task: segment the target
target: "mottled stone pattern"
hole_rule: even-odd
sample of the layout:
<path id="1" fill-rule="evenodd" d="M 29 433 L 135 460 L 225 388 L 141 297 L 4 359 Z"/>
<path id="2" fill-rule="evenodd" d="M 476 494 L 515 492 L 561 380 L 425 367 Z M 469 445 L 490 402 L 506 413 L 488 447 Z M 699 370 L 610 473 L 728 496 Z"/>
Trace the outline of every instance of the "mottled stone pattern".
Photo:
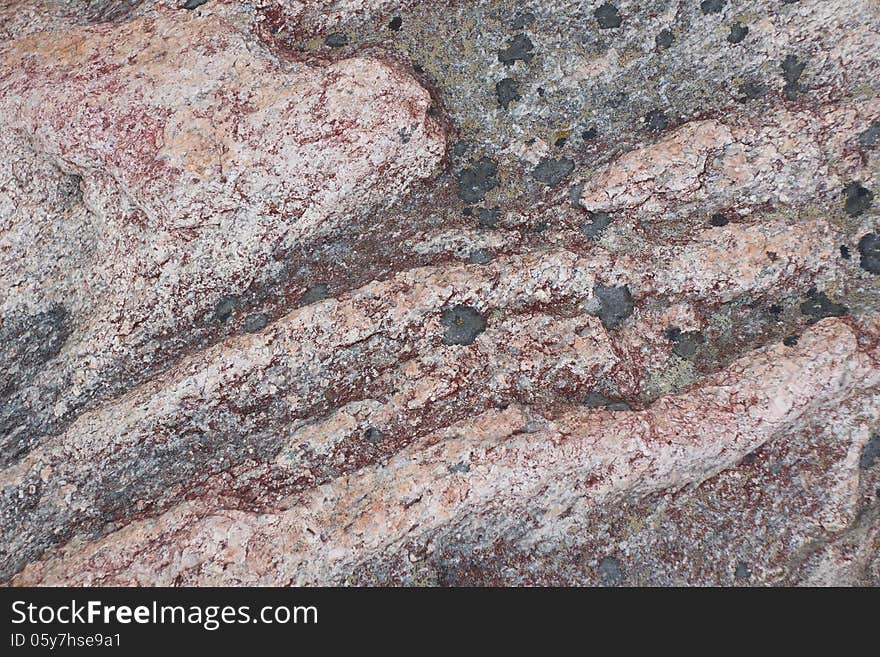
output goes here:
<path id="1" fill-rule="evenodd" d="M 25 0 L 0 5 L 0 581 L 15 585 L 585 584 L 590 585 L 877 585 L 880 581 L 880 214 L 880 7 L 871 0 L 577 2 L 569 0 L 273 0 L 257 3 L 222 0 Z"/>

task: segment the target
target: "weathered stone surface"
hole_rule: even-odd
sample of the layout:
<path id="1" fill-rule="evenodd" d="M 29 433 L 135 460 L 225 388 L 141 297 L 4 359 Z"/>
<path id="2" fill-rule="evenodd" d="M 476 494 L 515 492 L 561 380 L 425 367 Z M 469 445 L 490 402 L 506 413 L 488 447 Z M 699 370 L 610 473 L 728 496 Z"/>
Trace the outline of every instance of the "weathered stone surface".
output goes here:
<path id="1" fill-rule="evenodd" d="M 412 181 L 434 172 L 444 150 L 442 130 L 427 113 L 431 96 L 399 67 L 366 58 L 349 58 L 323 67 L 284 61 L 264 52 L 242 15 L 206 11 L 194 15 L 168 9 L 143 18 L 29 35 L 0 47 L 0 106 L 10 144 L 2 159 L 14 183 L 7 194 L 6 239 L 17 244 L 20 250 L 6 250 L 0 273 L 7 290 L 1 306 L 5 315 L 34 314 L 48 306 L 64 304 L 73 326 L 62 353 L 42 376 L 67 385 L 55 392 L 54 415 L 63 417 L 108 382 L 108 370 L 150 368 L 164 357 L 164 342 L 199 324 L 226 322 L 241 295 L 279 276 L 282 255 L 299 244 L 326 238 L 349 224 L 355 209 L 398 197 Z M 29 176 L 19 169 L 19 157 L 39 168 L 56 167 L 74 180 L 63 185 L 79 193 L 65 208 L 82 224 L 70 232 L 92 252 L 70 263 L 71 240 L 66 231 L 48 244 L 88 284 L 50 294 L 46 288 L 45 273 L 21 257 L 39 222 Z M 4 462 L 29 446 L 40 411 L 22 399 L 23 430 L 3 441 Z M 45 220 L 50 230 L 58 232 L 55 214 Z"/>
<path id="2" fill-rule="evenodd" d="M 742 127 L 713 120 L 688 122 L 657 142 L 626 154 L 595 175 L 584 190 L 580 202 L 587 210 L 602 211 L 638 210 L 643 213 L 675 216 L 667 211 L 672 205 L 679 211 L 692 208 L 691 203 L 710 210 L 738 205 L 783 204 L 802 202 L 829 188 L 838 189 L 869 171 L 858 155 L 830 160 L 827 155 L 842 153 L 852 136 L 869 127 L 871 121 L 880 111 L 880 101 L 872 100 L 846 107 L 835 104 L 800 112 L 782 111 L 766 119 L 758 128 L 751 122 Z"/>
<path id="3" fill-rule="evenodd" d="M 793 354 L 778 346 L 737 362 L 687 395 L 664 398 L 644 412 L 583 411 L 567 413 L 552 420 L 531 418 L 521 406 L 487 413 L 401 452 L 385 464 L 319 487 L 309 494 L 290 501 L 287 512 L 205 514 L 203 503 L 190 502 L 154 520 L 136 523 L 84 549 L 66 550 L 61 558 L 25 570 L 18 583 L 69 581 L 85 584 L 206 584 L 218 582 L 256 584 L 277 581 L 300 584 L 337 579 L 347 566 L 425 534 L 433 535 L 449 525 L 457 532 L 486 533 L 489 541 L 526 512 L 540 514 L 547 525 L 535 528 L 547 537 L 573 521 L 581 507 L 614 498 L 622 493 L 647 493 L 704 479 L 731 465 L 775 436 L 798 426 L 804 412 L 876 389 L 880 381 L 876 345 L 863 352 L 857 345 L 857 334 L 841 320 L 827 320 L 806 334 Z M 868 438 L 865 434 L 851 452 L 856 455 Z M 258 564 L 273 564 L 270 573 L 260 573 Z M 872 415 L 876 419 L 880 406 L 874 401 Z M 466 462 L 467 472 L 451 467 Z"/>
<path id="4" fill-rule="evenodd" d="M 878 152 L 872 136 L 880 119 L 878 8 L 869 0 L 722 3 L 440 2 L 409 0 L 281 0 L 260 5 L 214 0 L 186 8 L 183 0 L 60 3 L 32 0 L 0 7 L 0 579 L 13 584 L 573 584 L 877 584 L 880 458 L 874 458 L 880 427 L 880 281 L 876 274 Z"/>

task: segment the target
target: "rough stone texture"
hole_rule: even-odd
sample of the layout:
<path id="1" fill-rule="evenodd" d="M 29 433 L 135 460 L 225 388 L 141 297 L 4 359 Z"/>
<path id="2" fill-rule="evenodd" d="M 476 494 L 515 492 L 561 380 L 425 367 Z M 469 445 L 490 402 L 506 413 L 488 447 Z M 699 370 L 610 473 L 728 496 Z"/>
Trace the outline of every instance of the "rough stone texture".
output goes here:
<path id="1" fill-rule="evenodd" d="M 56 398 L 51 412 L 62 418 L 105 382 L 109 368 L 149 368 L 163 357 L 164 341 L 203 321 L 226 322 L 242 294 L 279 276 L 281 256 L 298 244 L 324 238 L 344 223 L 350 228 L 353 209 L 398 196 L 412 180 L 431 174 L 442 156 L 444 144 L 439 126 L 427 114 L 431 96 L 398 67 L 367 58 L 351 58 L 321 67 L 281 61 L 262 51 L 257 38 L 234 27 L 241 18 L 203 11 L 192 15 L 166 11 L 120 23 L 107 23 L 55 33 L 38 33 L 10 42 L 1 49 L 0 105 L 12 143 L 2 159 L 14 181 L 23 178 L 18 159 L 46 161 L 74 179 L 80 195 L 72 212 L 88 214 L 76 228 L 77 238 L 85 241 L 93 257 L 67 265 L 89 283 L 52 294 L 39 267 L 29 272 L 20 252 L 40 224 L 31 217 L 35 209 L 17 199 L 35 200 L 31 190 L 10 189 L 5 198 L 8 248 L 0 272 L 5 287 L 14 291 L 2 300 L 5 316 L 40 313 L 46 306 L 63 306 L 74 326 L 63 353 L 41 373 Z M 28 447 L 44 421 L 35 399 L 21 399 L 21 425 L 9 418 L 10 432 L 3 438 L 4 463 Z M 69 257 L 67 234 L 46 247 Z"/>
<path id="2" fill-rule="evenodd" d="M 694 212 L 692 204 L 711 210 L 740 204 L 757 205 L 768 203 L 775 205 L 802 202 L 827 189 L 842 189 L 849 180 L 858 179 L 868 171 L 858 153 L 829 161 L 827 153 L 842 153 L 851 136 L 867 126 L 880 110 L 880 102 L 874 99 L 852 106 L 831 105 L 812 108 L 807 112 L 780 112 L 756 126 L 732 127 L 712 120 L 687 123 L 656 143 L 633 150 L 594 174 L 580 199 L 581 205 L 590 211 L 635 211 L 667 220 L 683 212 Z"/>
<path id="3" fill-rule="evenodd" d="M 203 516 L 199 502 L 190 502 L 150 521 L 136 522 L 103 540 L 28 569 L 17 580 L 22 583 L 66 581 L 83 584 L 185 584 L 226 582 L 251 585 L 276 581 L 299 584 L 328 581 L 347 566 L 410 541 L 443 540 L 443 530 L 483 518 L 493 520 L 483 525 L 483 540 L 491 540 L 528 517 L 535 523 L 528 540 L 547 541 L 569 526 L 592 504 L 614 501 L 621 493 L 640 494 L 700 481 L 735 463 L 781 432 L 797 430 L 805 410 L 824 409 L 854 395 L 869 403 L 858 411 L 873 418 L 880 409 L 877 335 L 873 335 L 866 352 L 859 349 L 855 332 L 838 320 L 827 320 L 805 335 L 795 352 L 783 355 L 781 346 L 739 360 L 690 394 L 666 397 L 644 412 L 578 411 L 564 413 L 552 420 L 536 420 L 522 407 L 487 412 L 400 452 L 386 463 L 299 496 L 285 512 L 254 514 L 228 512 Z M 837 430 L 856 434 L 836 486 L 831 487 L 819 518 L 828 529 L 845 529 L 852 514 L 851 474 L 869 434 L 845 414 Z M 165 557 L 153 552 L 150 546 L 162 547 Z M 271 563 L 269 573 L 259 570 Z"/>
<path id="4" fill-rule="evenodd" d="M 190 10 L 175 0 L 107 2 L 29 0 L 0 6 L 0 579 L 13 584 L 306 584 L 877 585 L 880 532 L 880 301 L 877 259 L 880 9 L 868 0 L 733 3 L 332 0 L 253 3 L 212 0 Z"/>

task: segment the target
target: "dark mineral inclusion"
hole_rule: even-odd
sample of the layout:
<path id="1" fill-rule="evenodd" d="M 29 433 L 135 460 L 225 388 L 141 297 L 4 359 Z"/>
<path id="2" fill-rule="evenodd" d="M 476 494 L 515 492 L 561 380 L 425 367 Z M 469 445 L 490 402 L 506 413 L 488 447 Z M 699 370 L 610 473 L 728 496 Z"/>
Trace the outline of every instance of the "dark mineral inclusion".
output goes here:
<path id="1" fill-rule="evenodd" d="M 530 62 L 533 57 L 532 53 L 534 46 L 528 36 L 524 34 L 518 34 L 509 42 L 508 47 L 499 51 L 498 54 L 499 61 L 509 66 L 513 64 L 517 61 Z"/>
<path id="2" fill-rule="evenodd" d="M 617 411 L 630 410 L 630 406 L 626 402 L 613 400 L 598 392 L 593 391 L 586 394 L 582 402 L 582 404 L 588 408 L 607 408 L 608 410 Z"/>
<path id="3" fill-rule="evenodd" d="M 604 212 L 589 212 L 587 218 L 580 224 L 580 232 L 587 237 L 592 240 L 599 238 L 603 232 L 607 229 L 611 222 L 611 216 Z"/>
<path id="4" fill-rule="evenodd" d="M 504 78 L 496 84 L 496 94 L 499 106 L 507 109 L 510 103 L 521 99 L 519 92 L 519 86 L 517 81 L 511 78 Z"/>
<path id="5" fill-rule="evenodd" d="M 870 207 L 873 201 L 874 196 L 871 191 L 858 182 L 852 182 L 844 189 L 845 201 L 844 209 L 847 214 L 854 217 L 860 215 Z"/>
<path id="6" fill-rule="evenodd" d="M 634 305 L 632 297 L 628 287 L 609 287 L 598 285 L 594 287 L 594 293 L 600 304 L 600 308 L 597 314 L 605 327 L 610 330 L 616 327 L 633 313 Z"/>
<path id="7" fill-rule="evenodd" d="M 869 233 L 861 237 L 858 245 L 858 249 L 860 257 L 860 264 L 861 268 L 873 274 L 880 274 L 880 235 L 873 233 Z"/>
<path id="8" fill-rule="evenodd" d="M 443 311 L 440 322 L 446 330 L 442 341 L 444 345 L 469 345 L 473 344 L 477 336 L 485 330 L 486 322 L 482 315 L 472 307 L 464 305 L 458 305 Z"/>
<path id="9" fill-rule="evenodd" d="M 491 159 L 483 157 L 468 168 L 463 170 L 459 177 L 459 197 L 467 203 L 475 203 L 481 201 L 486 196 L 487 192 L 498 186 L 497 171 L 497 164 Z"/>
<path id="10" fill-rule="evenodd" d="M 560 159 L 556 159 L 544 158 L 533 170 L 532 175 L 534 179 L 548 186 L 555 186 L 571 173 L 575 167 L 575 163 L 571 160 L 566 158 Z"/>
<path id="11" fill-rule="evenodd" d="M 825 293 L 811 289 L 807 294 L 807 299 L 800 305 L 801 314 L 812 317 L 816 321 L 829 317 L 840 317 L 848 314 L 848 310 L 844 305 L 833 302 Z"/>
<path id="12" fill-rule="evenodd" d="M 616 6 L 607 1 L 595 10 L 594 15 L 599 25 L 600 29 L 610 29 L 619 27 L 622 23 L 622 19 Z"/>

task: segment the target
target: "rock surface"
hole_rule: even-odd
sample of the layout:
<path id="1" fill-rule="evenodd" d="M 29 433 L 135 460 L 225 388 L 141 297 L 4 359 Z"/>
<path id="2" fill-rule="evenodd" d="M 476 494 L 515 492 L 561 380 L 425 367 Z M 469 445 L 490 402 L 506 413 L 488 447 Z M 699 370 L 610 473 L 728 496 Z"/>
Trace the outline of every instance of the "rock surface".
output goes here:
<path id="1" fill-rule="evenodd" d="M 252 3 L 212 0 L 190 10 L 176 0 L 105 2 L 29 0 L 0 7 L 0 533 L 0 581 L 18 585 L 588 584 L 595 585 L 875 585 L 880 583 L 880 284 L 875 250 L 880 182 L 880 9 L 870 0 L 716 3 L 708 12 L 697 3 L 328 0 Z"/>

